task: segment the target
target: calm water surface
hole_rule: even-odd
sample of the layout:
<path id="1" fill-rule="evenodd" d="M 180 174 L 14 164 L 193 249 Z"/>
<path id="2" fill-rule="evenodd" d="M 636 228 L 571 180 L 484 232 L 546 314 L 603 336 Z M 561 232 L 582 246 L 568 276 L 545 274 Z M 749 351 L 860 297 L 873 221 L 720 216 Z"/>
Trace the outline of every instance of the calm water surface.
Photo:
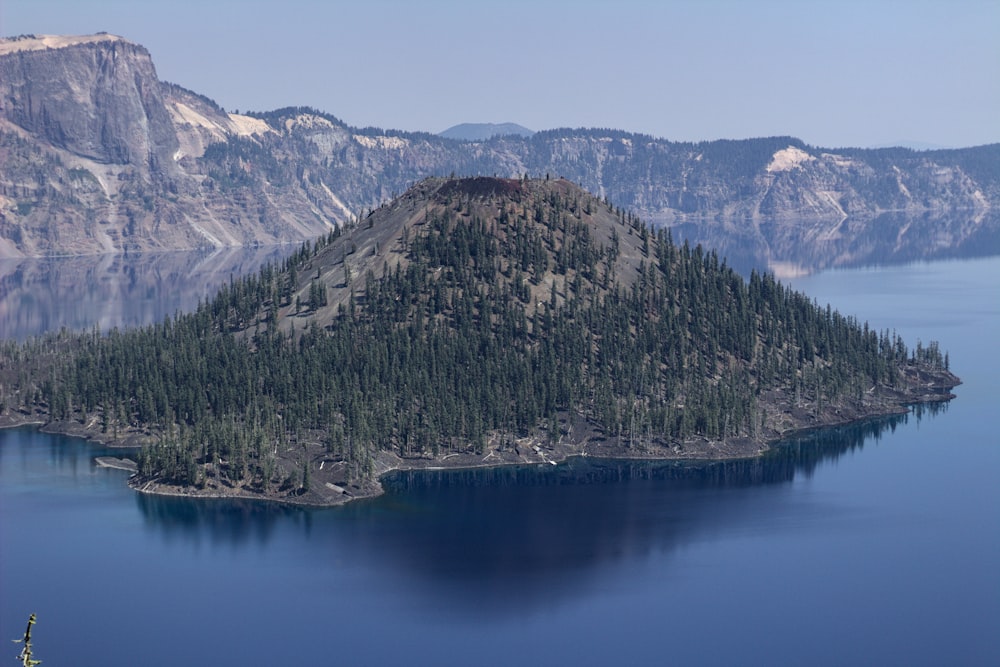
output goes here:
<path id="1" fill-rule="evenodd" d="M 795 287 L 877 326 L 894 328 L 909 341 L 939 339 L 965 382 L 946 408 L 805 437 L 764 460 L 711 465 L 637 464 L 580 460 L 558 467 L 399 475 L 387 480 L 387 496 L 331 510 L 302 510 L 262 504 L 139 496 L 124 487 L 125 472 L 95 468 L 91 459 L 103 452 L 83 442 L 24 429 L 0 431 L 0 639 L 19 637 L 28 614 L 36 611 L 35 652 L 48 665 L 304 664 L 409 665 L 811 664 L 1000 665 L 1000 439 L 996 434 L 996 398 L 1000 393 L 1000 258 L 825 273 L 796 281 Z"/>
<path id="2" fill-rule="evenodd" d="M 187 252 L 144 253 L 129 255 L 104 255 L 52 258 L 0 259 L 0 338 L 20 340 L 64 327 L 70 330 L 89 330 L 94 327 L 104 331 L 159 322 L 175 313 L 193 311 L 201 300 L 208 300 L 226 281 L 257 271 L 266 263 L 278 263 L 298 246 L 285 245 L 260 248 L 228 248 Z"/>

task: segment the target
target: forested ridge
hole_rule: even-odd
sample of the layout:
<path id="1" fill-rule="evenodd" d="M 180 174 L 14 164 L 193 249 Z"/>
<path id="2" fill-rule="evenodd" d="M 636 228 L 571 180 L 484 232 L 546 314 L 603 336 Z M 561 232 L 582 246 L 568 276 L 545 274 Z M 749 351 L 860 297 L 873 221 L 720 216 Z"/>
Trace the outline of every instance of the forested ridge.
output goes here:
<path id="1" fill-rule="evenodd" d="M 23 344 L 5 343 L 0 356 L 0 411 L 12 419 L 42 418 L 56 428 L 83 430 L 107 440 L 143 439 L 135 485 L 288 497 L 323 503 L 372 493 L 384 468 L 446 462 L 463 465 L 548 460 L 585 452 L 633 456 L 717 456 L 752 453 L 788 430 L 890 411 L 911 400 L 942 399 L 958 380 L 947 371 L 948 360 L 935 343 L 910 349 L 895 333 L 874 330 L 779 284 L 771 275 L 754 273 L 745 281 L 713 253 L 672 242 L 670 235 L 564 181 L 476 178 L 425 180 L 396 201 L 301 248 L 285 261 L 228 285 L 195 312 L 138 330 L 56 335 Z"/>

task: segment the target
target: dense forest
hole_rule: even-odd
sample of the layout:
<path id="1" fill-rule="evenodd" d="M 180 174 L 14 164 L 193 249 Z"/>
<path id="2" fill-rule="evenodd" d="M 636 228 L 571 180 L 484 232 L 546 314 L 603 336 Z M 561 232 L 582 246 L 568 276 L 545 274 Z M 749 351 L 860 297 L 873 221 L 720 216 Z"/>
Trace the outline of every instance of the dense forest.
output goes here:
<path id="1" fill-rule="evenodd" d="M 585 423 L 594 441 L 614 443 L 614 452 L 626 456 L 698 455 L 693 442 L 747 441 L 757 446 L 832 411 L 844 415 L 886 411 L 885 395 L 901 402 L 933 375 L 947 388 L 958 383 L 936 342 L 910 350 L 894 332 L 876 331 L 783 286 L 768 274 L 754 273 L 745 281 L 713 253 L 673 241 L 670 235 L 562 180 L 428 179 L 390 205 L 300 248 L 284 261 L 229 284 L 196 311 L 138 330 L 56 335 L 0 349 L 0 413 L 78 427 L 107 440 L 143 439 L 136 480 L 194 488 L 223 487 L 267 495 L 306 495 L 320 478 L 337 490 L 364 496 L 375 482 L 383 453 L 405 460 L 502 460 L 528 440 L 536 452 L 585 437 L 572 424 Z"/>

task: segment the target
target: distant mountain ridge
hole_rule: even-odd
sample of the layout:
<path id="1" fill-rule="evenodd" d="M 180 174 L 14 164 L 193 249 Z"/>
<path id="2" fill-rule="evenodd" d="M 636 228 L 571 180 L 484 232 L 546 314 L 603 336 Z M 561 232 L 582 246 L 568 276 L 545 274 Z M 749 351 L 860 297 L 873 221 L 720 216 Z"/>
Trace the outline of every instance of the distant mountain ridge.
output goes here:
<path id="1" fill-rule="evenodd" d="M 916 151 L 949 150 L 953 147 L 944 145 L 921 141 L 907 140 L 901 140 L 893 143 L 885 143 L 868 147 L 875 150 L 889 148 L 907 148 Z"/>
<path id="2" fill-rule="evenodd" d="M 723 238 L 770 260 L 794 263 L 799 256 L 818 258 L 827 266 L 868 261 L 876 253 L 895 255 L 990 245 L 1000 229 L 1000 144 L 964 149 L 916 152 L 908 149 L 821 149 L 791 137 L 680 143 L 618 130 L 571 128 L 456 142 L 433 134 L 350 127 L 332 115 L 308 108 L 287 108 L 261 113 L 229 114 L 207 97 L 158 79 L 148 50 L 113 34 L 81 37 L 30 36 L 0 40 L 0 256 L 31 256 L 274 244 L 313 238 L 376 208 L 417 181 L 432 175 L 562 176 L 657 225 L 672 225 L 696 242 Z"/>
<path id="3" fill-rule="evenodd" d="M 514 135 L 529 137 L 534 134 L 534 131 L 515 123 L 461 123 L 441 132 L 439 136 L 450 139 L 470 141 L 484 141 L 494 137 Z"/>

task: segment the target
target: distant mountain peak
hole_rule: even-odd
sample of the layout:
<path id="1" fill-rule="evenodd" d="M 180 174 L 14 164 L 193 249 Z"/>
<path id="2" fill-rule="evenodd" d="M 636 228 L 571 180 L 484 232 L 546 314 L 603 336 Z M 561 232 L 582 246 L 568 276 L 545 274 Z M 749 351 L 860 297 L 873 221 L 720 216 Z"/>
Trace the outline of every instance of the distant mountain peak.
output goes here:
<path id="1" fill-rule="evenodd" d="M 496 136 L 516 135 L 525 137 L 533 135 L 534 131 L 515 123 L 464 123 L 456 125 L 441 132 L 439 136 L 450 139 L 468 141 L 484 141 Z"/>

